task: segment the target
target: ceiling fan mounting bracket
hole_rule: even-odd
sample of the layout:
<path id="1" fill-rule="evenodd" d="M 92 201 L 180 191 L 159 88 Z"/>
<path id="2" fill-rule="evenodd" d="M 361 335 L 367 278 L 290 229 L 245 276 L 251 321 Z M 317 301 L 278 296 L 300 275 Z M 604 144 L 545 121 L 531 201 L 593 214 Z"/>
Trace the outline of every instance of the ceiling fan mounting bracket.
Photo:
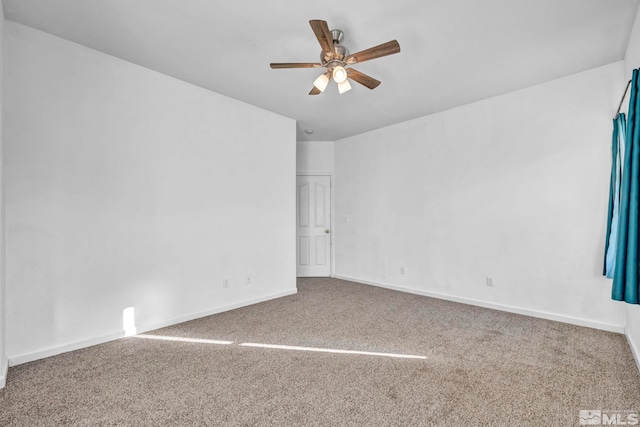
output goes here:
<path id="1" fill-rule="evenodd" d="M 339 44 L 342 40 L 344 36 L 344 34 L 342 30 L 336 29 L 332 29 L 334 30 L 330 30 L 332 37 L 334 45 Z"/>

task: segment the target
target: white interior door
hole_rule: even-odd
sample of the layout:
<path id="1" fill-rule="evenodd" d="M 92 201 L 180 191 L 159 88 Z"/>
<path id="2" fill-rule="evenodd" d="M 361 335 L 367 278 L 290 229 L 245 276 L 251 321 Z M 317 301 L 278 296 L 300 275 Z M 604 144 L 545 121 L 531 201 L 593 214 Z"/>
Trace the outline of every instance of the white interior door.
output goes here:
<path id="1" fill-rule="evenodd" d="M 330 176 L 297 176 L 297 277 L 329 277 L 331 273 L 331 208 L 331 181 Z"/>

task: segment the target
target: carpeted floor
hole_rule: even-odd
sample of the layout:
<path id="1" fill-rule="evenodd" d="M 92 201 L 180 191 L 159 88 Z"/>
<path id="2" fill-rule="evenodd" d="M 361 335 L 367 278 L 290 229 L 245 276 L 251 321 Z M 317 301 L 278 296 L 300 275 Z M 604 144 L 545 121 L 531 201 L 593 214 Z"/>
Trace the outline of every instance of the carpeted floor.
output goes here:
<path id="1" fill-rule="evenodd" d="M 6 389 L 0 391 L 0 425 L 31 426 L 79 425 L 173 425 L 383 426 L 387 425 L 488 426 L 579 426 L 579 410 L 640 411 L 640 376 L 623 335 L 585 328 L 330 279 L 298 279 L 298 294 L 154 331 L 144 335 L 169 338 L 132 337 L 10 368 Z M 317 349 L 349 350 L 350 354 L 248 346 L 242 344 L 281 345 Z M 393 357 L 389 355 L 423 356 L 419 358 Z M 210 340 L 229 342 L 221 345 Z"/>

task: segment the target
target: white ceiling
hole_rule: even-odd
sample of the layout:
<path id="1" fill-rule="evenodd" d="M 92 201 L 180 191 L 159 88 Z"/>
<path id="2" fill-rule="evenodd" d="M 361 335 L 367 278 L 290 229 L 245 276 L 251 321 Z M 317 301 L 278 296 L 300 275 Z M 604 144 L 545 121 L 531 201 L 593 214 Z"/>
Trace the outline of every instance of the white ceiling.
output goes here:
<path id="1" fill-rule="evenodd" d="M 637 0 L 403 0 L 377 3 L 361 0 L 281 0 L 274 2 L 259 0 L 226 1 L 212 0 L 3 0 L 6 18 L 297 120 L 298 140 L 335 140 L 526 87 L 623 59 L 638 4 Z M 318 69 L 271 70 L 269 62 L 318 62 L 320 47 L 308 23 L 309 19 L 322 19 L 345 32 L 343 44 L 353 53 L 396 38 L 401 46 L 401 53 L 356 65 L 358 70 L 382 81 L 382 85 L 372 91 L 354 82 L 352 91 L 339 95 L 333 83 L 322 95 L 308 96 L 313 81 L 320 73 Z M 313 129 L 313 135 L 305 135 L 304 129 Z"/>

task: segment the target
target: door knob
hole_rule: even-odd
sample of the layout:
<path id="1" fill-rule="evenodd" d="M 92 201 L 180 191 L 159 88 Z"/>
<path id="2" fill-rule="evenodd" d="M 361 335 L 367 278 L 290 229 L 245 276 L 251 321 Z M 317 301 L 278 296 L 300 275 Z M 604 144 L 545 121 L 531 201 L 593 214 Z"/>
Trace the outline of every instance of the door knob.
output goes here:
<path id="1" fill-rule="evenodd" d="M 329 234 L 330 232 L 329 228 L 328 230 L 327 228 L 325 231 L 326 234 Z"/>

